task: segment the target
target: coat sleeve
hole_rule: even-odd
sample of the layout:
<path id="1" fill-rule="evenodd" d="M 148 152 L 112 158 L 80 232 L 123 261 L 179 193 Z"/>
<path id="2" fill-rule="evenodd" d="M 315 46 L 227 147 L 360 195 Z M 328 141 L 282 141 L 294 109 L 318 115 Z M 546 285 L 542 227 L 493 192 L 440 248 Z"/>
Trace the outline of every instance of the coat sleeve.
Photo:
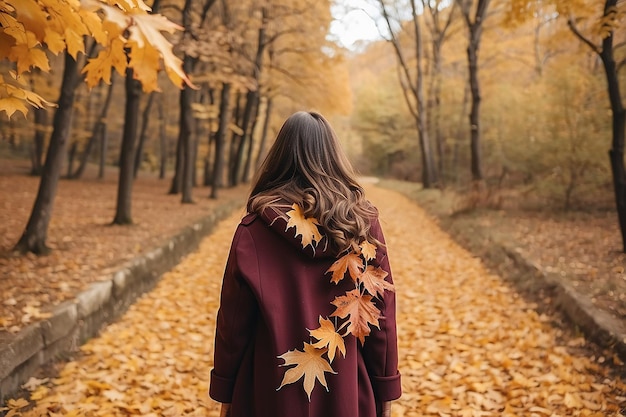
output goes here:
<path id="1" fill-rule="evenodd" d="M 244 279 L 239 266 L 239 260 L 252 256 L 257 256 L 249 231 L 240 225 L 234 237 L 224 274 L 221 293 L 220 306 L 217 316 L 214 357 L 214 367 L 211 373 L 209 392 L 210 397 L 219 402 L 230 403 L 232 399 L 236 378 L 245 353 L 254 336 L 254 331 L 259 313 L 258 303 L 250 287 Z"/>
<path id="2" fill-rule="evenodd" d="M 375 327 L 366 339 L 362 349 L 363 355 L 373 388 L 375 397 L 378 402 L 390 401 L 399 398 L 401 394 L 401 383 L 398 368 L 398 357 L 395 303 L 395 292 L 385 290 L 384 299 L 375 301 L 381 312 L 379 320 L 380 330 Z M 388 273 L 386 280 L 393 283 L 386 247 L 382 246 L 377 249 L 377 257 L 376 262 L 382 269 Z M 378 219 L 376 219 L 371 225 L 371 234 L 382 243 L 386 243 Z"/>

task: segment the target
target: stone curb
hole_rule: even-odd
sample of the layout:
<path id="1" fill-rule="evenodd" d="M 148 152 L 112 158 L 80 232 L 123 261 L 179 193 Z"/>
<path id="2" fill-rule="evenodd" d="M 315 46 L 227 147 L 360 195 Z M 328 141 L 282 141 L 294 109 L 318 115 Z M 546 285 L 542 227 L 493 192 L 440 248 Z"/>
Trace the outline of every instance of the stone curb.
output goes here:
<path id="1" fill-rule="evenodd" d="M 541 277 L 548 286 L 553 287 L 556 295 L 555 305 L 588 337 L 603 347 L 614 350 L 622 360 L 626 361 L 626 325 L 621 321 L 607 312 L 596 307 L 588 297 L 579 293 L 566 282 L 561 279 L 558 275 L 546 273 L 525 258 L 517 251 L 501 243 L 500 245 L 507 255 L 518 265 L 536 271 L 535 275 Z"/>
<path id="2" fill-rule="evenodd" d="M 242 198 L 231 198 L 213 209 L 209 215 L 190 226 L 186 227 L 159 247 L 128 262 L 115 272 L 108 279 L 93 283 L 73 300 L 67 301 L 51 309 L 49 318 L 24 328 L 17 334 L 0 336 L 0 405 L 18 391 L 22 385 L 44 365 L 54 359 L 67 357 L 88 339 L 96 335 L 101 328 L 123 314 L 130 305 L 141 295 L 154 287 L 162 275 L 180 262 L 181 258 L 196 249 L 202 239 L 210 233 L 218 222 L 229 215 L 243 204 Z"/>

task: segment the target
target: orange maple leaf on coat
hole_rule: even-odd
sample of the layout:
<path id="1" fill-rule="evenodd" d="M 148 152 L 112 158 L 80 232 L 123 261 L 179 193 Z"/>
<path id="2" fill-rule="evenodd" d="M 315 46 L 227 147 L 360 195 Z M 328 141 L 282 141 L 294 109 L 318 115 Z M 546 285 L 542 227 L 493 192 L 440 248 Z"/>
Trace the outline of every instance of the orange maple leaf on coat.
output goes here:
<path id="1" fill-rule="evenodd" d="M 366 240 L 364 240 L 359 246 L 361 253 L 365 259 L 365 260 L 369 261 L 375 259 L 376 257 L 376 246 Z"/>
<path id="2" fill-rule="evenodd" d="M 363 267 L 363 263 L 360 257 L 354 253 L 351 252 L 343 256 L 333 263 L 326 273 L 333 272 L 331 282 L 336 284 L 344 278 L 346 271 L 349 271 L 351 278 L 355 283 L 361 274 L 361 270 Z"/>
<path id="3" fill-rule="evenodd" d="M 320 225 L 317 219 L 310 217 L 306 219 L 300 206 L 294 203 L 291 210 L 286 213 L 289 218 L 287 225 L 286 230 L 290 229 L 291 227 L 295 227 L 296 231 L 295 237 L 302 236 L 302 247 L 304 248 L 309 245 L 314 246 L 314 242 L 318 243 L 322 238 L 317 226 Z"/>
<path id="4" fill-rule="evenodd" d="M 312 391 L 314 387 L 316 378 L 328 391 L 328 388 L 325 377 L 325 372 L 336 374 L 328 362 L 322 355 L 327 352 L 327 349 L 316 349 L 312 344 L 304 343 L 304 351 L 300 351 L 295 349 L 278 356 L 286 362 L 279 366 L 284 366 L 297 365 L 293 368 L 288 369 L 285 373 L 279 389 L 288 384 L 296 382 L 304 376 L 304 380 L 303 384 L 309 400 L 310 401 Z"/>
<path id="5" fill-rule="evenodd" d="M 370 295 L 383 297 L 385 290 L 394 291 L 394 285 L 384 279 L 389 274 L 380 267 L 375 268 L 369 264 L 364 272 L 360 276 L 359 280 Z"/>
<path id="6" fill-rule="evenodd" d="M 367 295 L 362 295 L 357 288 L 347 293 L 343 296 L 336 297 L 332 304 L 338 308 L 330 315 L 342 318 L 349 317 L 349 325 L 347 330 L 360 340 L 363 346 L 365 337 L 371 333 L 369 323 L 379 328 L 378 318 L 380 317 L 380 312 L 372 301 L 373 296 Z"/>
<path id="7" fill-rule="evenodd" d="M 309 330 L 310 335 L 319 341 L 315 343 L 312 346 L 319 349 L 328 348 L 328 357 L 331 364 L 333 362 L 337 349 L 345 358 L 346 352 L 345 343 L 342 336 L 336 331 L 335 327 L 331 321 L 320 316 L 319 321 L 320 327 L 313 330 Z"/>

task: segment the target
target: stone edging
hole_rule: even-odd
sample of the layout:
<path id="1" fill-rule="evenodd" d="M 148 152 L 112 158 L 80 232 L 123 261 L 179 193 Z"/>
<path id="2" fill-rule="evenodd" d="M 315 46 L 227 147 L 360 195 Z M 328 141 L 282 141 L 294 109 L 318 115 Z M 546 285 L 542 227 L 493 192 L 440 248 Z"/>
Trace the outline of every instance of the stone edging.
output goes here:
<path id="1" fill-rule="evenodd" d="M 536 271 L 535 275 L 541 277 L 555 292 L 555 305 L 588 337 L 593 340 L 601 346 L 612 349 L 620 356 L 622 360 L 626 361 L 626 325 L 606 311 L 596 308 L 588 297 L 578 292 L 556 274 L 550 274 L 543 271 L 524 257 L 517 251 L 500 243 L 503 250 L 517 265 Z"/>
<path id="2" fill-rule="evenodd" d="M 49 318 L 29 326 L 14 335 L 0 336 L 0 404 L 20 389 L 21 385 L 37 372 L 41 367 L 56 358 L 68 357 L 71 352 L 75 352 L 80 344 L 97 334 L 100 329 L 118 317 L 142 294 L 153 288 L 163 274 L 178 264 L 181 258 L 196 249 L 203 238 L 211 232 L 216 224 L 242 205 L 242 198 L 233 198 L 213 208 L 209 215 L 192 225 L 188 226 L 161 246 L 126 263 L 106 280 L 93 283 L 74 299 L 53 307 Z"/>

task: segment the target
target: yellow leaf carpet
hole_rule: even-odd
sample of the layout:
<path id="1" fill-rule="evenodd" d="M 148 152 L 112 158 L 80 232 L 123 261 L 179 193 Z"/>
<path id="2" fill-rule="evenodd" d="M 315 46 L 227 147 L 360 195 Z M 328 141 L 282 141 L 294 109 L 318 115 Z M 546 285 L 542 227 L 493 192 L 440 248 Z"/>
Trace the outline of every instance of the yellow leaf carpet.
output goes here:
<path id="1" fill-rule="evenodd" d="M 386 235 L 397 293 L 400 360 L 404 394 L 393 406 L 393 417 L 442 416 L 621 416 L 620 410 L 626 406 L 625 384 L 610 376 L 609 369 L 569 348 L 567 342 L 560 342 L 559 330 L 550 326 L 548 318 L 539 315 L 497 276 L 490 275 L 478 260 L 457 245 L 417 206 L 399 194 L 370 186 L 368 196 L 380 209 L 383 229 Z M 213 234 L 203 241 L 200 248 L 164 277 L 157 287 L 134 304 L 124 316 L 82 347 L 77 359 L 65 365 L 58 376 L 48 381 L 33 380 L 29 385 L 35 406 L 26 412 L 25 401 L 16 398 L 9 405 L 9 414 L 28 416 L 218 416 L 219 408 L 207 395 L 209 373 L 212 366 L 212 348 L 222 273 L 234 229 L 243 212 L 239 211 L 218 226 Z"/>

